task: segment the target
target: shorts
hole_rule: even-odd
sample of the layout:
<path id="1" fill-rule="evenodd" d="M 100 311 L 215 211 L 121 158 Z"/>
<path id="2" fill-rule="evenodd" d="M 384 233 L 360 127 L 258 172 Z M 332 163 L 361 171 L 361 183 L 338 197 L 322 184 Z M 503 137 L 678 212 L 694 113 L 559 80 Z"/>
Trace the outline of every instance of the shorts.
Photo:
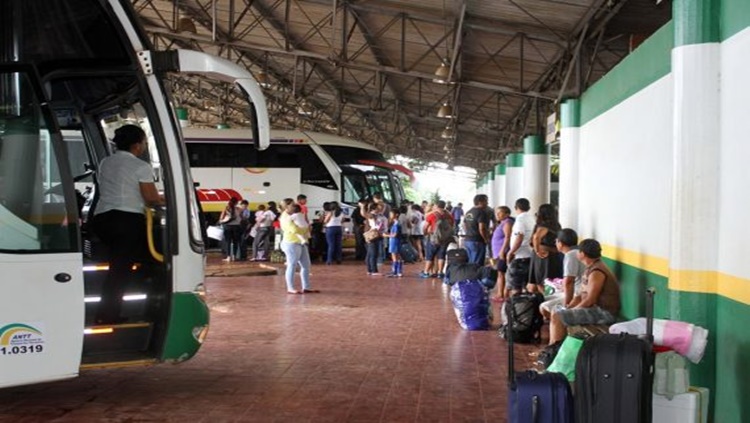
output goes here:
<path id="1" fill-rule="evenodd" d="M 557 252 L 550 252 L 546 258 L 541 258 L 536 255 L 533 256 L 531 260 L 530 273 L 528 281 L 530 284 L 544 285 L 544 280 L 547 279 L 563 278 L 563 262 L 564 254 Z"/>
<path id="2" fill-rule="evenodd" d="M 445 260 L 447 251 L 447 246 L 442 245 L 438 244 L 434 244 L 428 243 L 428 246 L 426 255 L 425 260 L 430 261 L 436 258 L 439 260 Z"/>
<path id="3" fill-rule="evenodd" d="M 513 290 L 522 290 L 528 281 L 530 263 L 531 259 L 529 258 L 516 258 L 508 264 L 508 267 L 506 279 L 506 288 Z"/>
<path id="4" fill-rule="evenodd" d="M 589 325 L 610 325 L 616 323 L 616 318 L 609 312 L 597 306 L 587 308 L 562 309 L 556 312 L 564 326 Z"/>
<path id="5" fill-rule="evenodd" d="M 546 297 L 547 300 L 543 302 L 540 306 L 540 308 L 550 313 L 559 305 L 564 305 L 565 297 L 565 293 L 557 293 Z"/>
<path id="6" fill-rule="evenodd" d="M 505 260 L 502 260 L 496 259 L 495 265 L 495 269 L 499 272 L 504 273 L 506 272 L 508 268 L 507 264 Z"/>
<path id="7" fill-rule="evenodd" d="M 415 240 L 419 240 L 423 239 L 424 235 L 419 235 L 411 234 L 413 235 L 409 235 L 410 239 Z"/>

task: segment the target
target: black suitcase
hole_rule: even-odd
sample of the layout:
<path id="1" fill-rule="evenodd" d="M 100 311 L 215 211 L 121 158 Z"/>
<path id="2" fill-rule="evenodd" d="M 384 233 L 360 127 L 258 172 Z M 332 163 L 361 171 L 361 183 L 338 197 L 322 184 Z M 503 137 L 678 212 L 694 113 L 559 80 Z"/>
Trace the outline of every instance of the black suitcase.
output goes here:
<path id="1" fill-rule="evenodd" d="M 573 408 L 574 403 L 569 382 L 563 374 L 549 372 L 540 374 L 533 370 L 515 373 L 514 368 L 513 337 L 509 337 L 507 341 L 509 346 L 508 381 L 509 385 L 508 404 L 508 422 L 513 423 L 573 423 L 575 417 Z M 513 317 L 511 313 L 509 325 L 513 325 Z"/>
<path id="2" fill-rule="evenodd" d="M 581 423 L 650 423 L 652 419 L 652 393 L 654 356 L 652 350 L 653 336 L 653 289 L 648 289 L 647 294 L 647 336 L 643 337 L 627 334 L 602 334 L 586 339 L 577 357 L 575 386 L 576 396 L 576 422 Z"/>

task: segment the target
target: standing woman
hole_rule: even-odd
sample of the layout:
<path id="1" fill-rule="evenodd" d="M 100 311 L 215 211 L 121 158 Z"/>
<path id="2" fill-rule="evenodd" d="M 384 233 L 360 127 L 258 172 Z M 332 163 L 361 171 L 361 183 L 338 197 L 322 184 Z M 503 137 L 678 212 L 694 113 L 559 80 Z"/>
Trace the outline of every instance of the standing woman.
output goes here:
<path id="1" fill-rule="evenodd" d="M 283 239 L 281 243 L 281 248 L 286 256 L 286 268 L 285 277 L 288 294 L 316 293 L 320 291 L 311 289 L 310 284 L 310 267 L 311 265 L 309 253 L 306 243 L 309 225 L 302 212 L 300 206 L 289 201 L 285 200 L 287 207 L 280 218 L 280 223 L 283 234 Z M 295 289 L 294 284 L 294 278 L 295 268 L 298 263 L 300 267 L 300 271 L 302 290 Z"/>
<path id="2" fill-rule="evenodd" d="M 383 250 L 383 235 L 387 226 L 387 220 L 380 212 L 380 206 L 376 203 L 368 203 L 370 204 L 360 206 L 362 215 L 367 219 L 368 229 L 364 236 L 367 243 L 367 253 L 366 258 L 367 270 L 367 274 L 371 276 L 377 276 L 381 274 L 378 271 L 378 258 L 379 252 Z"/>
<path id="3" fill-rule="evenodd" d="M 219 222 L 223 224 L 224 232 L 224 242 L 226 257 L 223 261 L 233 261 L 239 258 L 239 249 L 242 237 L 241 220 L 241 214 L 237 206 L 239 201 L 236 197 L 232 197 L 227 204 L 220 216 Z"/>
<path id="4" fill-rule="evenodd" d="M 506 206 L 500 206 L 495 209 L 497 222 L 499 222 L 496 226 L 492 236 L 491 245 L 492 260 L 496 263 L 494 266 L 498 273 L 497 280 L 497 295 L 491 299 L 499 302 L 504 301 L 507 295 L 505 287 L 505 273 L 507 270 L 507 264 L 506 257 L 510 247 L 510 240 L 513 223 L 510 208 Z"/>
<path id="5" fill-rule="evenodd" d="M 564 255 L 557 250 L 556 243 L 557 233 L 562 229 L 558 219 L 557 209 L 551 204 L 543 204 L 538 208 L 536 224 L 531 241 L 531 245 L 534 253 L 531 260 L 527 290 L 530 292 L 544 293 L 544 280 L 549 279 L 562 278 L 563 274 L 563 261 Z"/>
<path id="6" fill-rule="evenodd" d="M 98 173 L 99 198 L 93 222 L 95 231 L 109 250 L 109 270 L 106 281 L 103 286 L 101 299 L 96 319 L 97 323 L 118 323 L 122 321 L 120 314 L 122 298 L 133 264 L 148 259 L 147 230 L 144 207 L 165 205 L 165 201 L 156 188 L 152 168 L 148 163 L 139 158 L 147 149 L 146 134 L 140 127 L 133 125 L 126 125 L 117 129 L 113 140 L 117 147 L 117 151 L 100 162 Z"/>
<path id="7" fill-rule="evenodd" d="M 330 265 L 335 261 L 337 264 L 341 264 L 342 260 L 342 243 L 343 239 L 342 224 L 343 213 L 339 204 L 335 201 L 328 204 L 328 209 L 325 213 L 323 221 L 325 228 L 325 235 L 327 243 L 326 265 Z"/>

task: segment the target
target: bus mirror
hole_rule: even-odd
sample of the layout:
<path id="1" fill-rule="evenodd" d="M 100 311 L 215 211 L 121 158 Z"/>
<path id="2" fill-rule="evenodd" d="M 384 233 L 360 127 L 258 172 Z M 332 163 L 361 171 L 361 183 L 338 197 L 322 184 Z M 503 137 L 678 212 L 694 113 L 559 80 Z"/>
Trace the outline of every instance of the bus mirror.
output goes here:
<path id="1" fill-rule="evenodd" d="M 249 108 L 248 112 L 252 127 L 252 138 L 257 149 L 264 150 L 270 145 L 270 127 L 265 98 L 260 87 L 251 74 L 244 68 L 228 60 L 197 51 L 179 49 L 161 52 L 153 52 L 149 54 L 142 52 L 141 57 L 143 70 L 147 72 L 152 68 L 156 72 L 173 72 L 199 74 L 213 79 L 236 84 L 249 100 Z M 154 62 L 152 67 L 143 63 L 148 61 Z"/>

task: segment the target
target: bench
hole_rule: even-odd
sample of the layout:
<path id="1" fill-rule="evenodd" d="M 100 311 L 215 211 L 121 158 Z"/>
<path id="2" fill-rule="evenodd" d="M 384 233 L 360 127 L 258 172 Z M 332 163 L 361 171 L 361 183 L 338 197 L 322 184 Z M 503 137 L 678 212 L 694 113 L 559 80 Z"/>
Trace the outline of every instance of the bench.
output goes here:
<path id="1" fill-rule="evenodd" d="M 567 331 L 568 335 L 573 336 L 580 338 L 585 338 L 593 336 L 600 334 L 604 334 L 609 333 L 608 328 L 609 330 L 609 325 L 578 325 L 576 326 L 571 326 L 567 327 Z"/>

